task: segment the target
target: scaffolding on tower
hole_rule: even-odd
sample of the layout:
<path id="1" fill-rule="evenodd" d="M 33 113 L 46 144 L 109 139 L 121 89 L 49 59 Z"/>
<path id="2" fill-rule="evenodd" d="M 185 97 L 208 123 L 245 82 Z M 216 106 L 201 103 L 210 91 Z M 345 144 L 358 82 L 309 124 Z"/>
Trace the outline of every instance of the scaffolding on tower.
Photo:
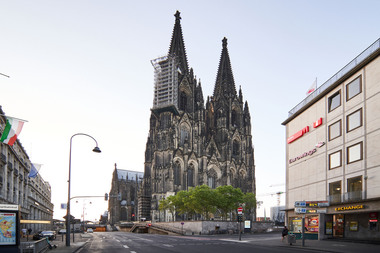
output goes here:
<path id="1" fill-rule="evenodd" d="M 175 56 L 170 56 L 166 56 L 160 57 L 151 61 L 154 68 L 154 93 L 153 110 L 157 110 L 161 111 L 166 108 L 171 108 L 177 111 L 178 101 L 178 76 L 180 72 L 178 65 L 178 58 Z"/>

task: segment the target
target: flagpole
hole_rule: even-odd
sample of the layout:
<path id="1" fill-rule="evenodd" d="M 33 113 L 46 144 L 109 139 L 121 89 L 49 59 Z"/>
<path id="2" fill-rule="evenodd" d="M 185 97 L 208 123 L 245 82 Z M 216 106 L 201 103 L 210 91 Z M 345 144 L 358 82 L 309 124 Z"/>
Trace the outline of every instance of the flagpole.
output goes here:
<path id="1" fill-rule="evenodd" d="M 0 112 L 0 116 L 4 116 L 5 117 L 14 119 L 25 122 L 29 122 L 26 120 L 22 119 L 10 116 L 8 116 L 4 114 L 1 114 Z"/>

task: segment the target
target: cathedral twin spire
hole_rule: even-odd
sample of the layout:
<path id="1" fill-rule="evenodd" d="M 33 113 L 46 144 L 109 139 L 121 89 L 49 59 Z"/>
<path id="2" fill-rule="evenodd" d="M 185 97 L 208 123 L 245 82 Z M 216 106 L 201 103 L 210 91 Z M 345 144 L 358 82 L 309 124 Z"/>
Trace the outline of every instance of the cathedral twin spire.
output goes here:
<path id="1" fill-rule="evenodd" d="M 235 84 L 231 66 L 230 59 L 227 47 L 227 38 L 222 39 L 222 51 L 219 64 L 216 81 L 213 94 L 214 100 L 219 100 L 223 98 L 223 97 L 227 99 L 231 96 L 233 98 L 237 96 Z M 174 14 L 175 18 L 176 18 L 169 49 L 169 55 L 173 56 L 177 56 L 179 60 L 179 67 L 182 74 L 188 73 L 188 65 L 186 52 L 183 37 L 182 30 L 180 22 L 181 19 L 179 10 Z"/>

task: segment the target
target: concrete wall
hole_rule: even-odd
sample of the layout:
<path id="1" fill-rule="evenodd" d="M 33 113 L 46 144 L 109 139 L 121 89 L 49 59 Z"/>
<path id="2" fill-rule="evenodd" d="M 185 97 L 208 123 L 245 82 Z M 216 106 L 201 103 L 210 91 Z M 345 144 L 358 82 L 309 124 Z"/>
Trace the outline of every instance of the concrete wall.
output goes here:
<path id="1" fill-rule="evenodd" d="M 223 233 L 238 233 L 239 228 L 238 226 L 238 222 L 224 221 L 184 221 L 183 228 L 184 233 L 188 235 L 212 234 Z M 251 222 L 251 233 L 259 233 L 268 231 L 272 229 L 274 224 L 272 221 L 266 221 L 262 222 Z M 181 221 L 173 222 L 157 223 L 157 224 L 168 227 L 172 227 L 181 230 L 182 226 Z M 242 222 L 241 227 L 244 232 L 244 223 L 244 222 Z M 245 231 L 246 232 L 250 231 Z"/>

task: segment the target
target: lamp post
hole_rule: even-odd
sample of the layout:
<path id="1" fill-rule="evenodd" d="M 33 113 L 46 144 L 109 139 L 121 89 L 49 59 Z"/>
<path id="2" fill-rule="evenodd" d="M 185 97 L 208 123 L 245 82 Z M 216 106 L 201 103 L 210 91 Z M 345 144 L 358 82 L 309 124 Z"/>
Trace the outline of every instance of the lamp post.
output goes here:
<path id="1" fill-rule="evenodd" d="M 70 208 L 70 200 L 71 200 L 70 196 L 71 170 L 71 159 L 72 141 L 73 137 L 77 136 L 78 135 L 83 135 L 91 138 L 95 141 L 96 145 L 94 149 L 92 151 L 96 153 L 100 153 L 101 151 L 98 146 L 98 144 L 96 140 L 91 136 L 87 134 L 81 133 L 76 133 L 78 134 L 74 134 L 70 139 L 70 144 L 69 163 L 69 167 L 68 186 L 68 197 L 67 206 L 66 225 L 66 246 L 70 246 L 70 225 L 71 221 Z"/>

